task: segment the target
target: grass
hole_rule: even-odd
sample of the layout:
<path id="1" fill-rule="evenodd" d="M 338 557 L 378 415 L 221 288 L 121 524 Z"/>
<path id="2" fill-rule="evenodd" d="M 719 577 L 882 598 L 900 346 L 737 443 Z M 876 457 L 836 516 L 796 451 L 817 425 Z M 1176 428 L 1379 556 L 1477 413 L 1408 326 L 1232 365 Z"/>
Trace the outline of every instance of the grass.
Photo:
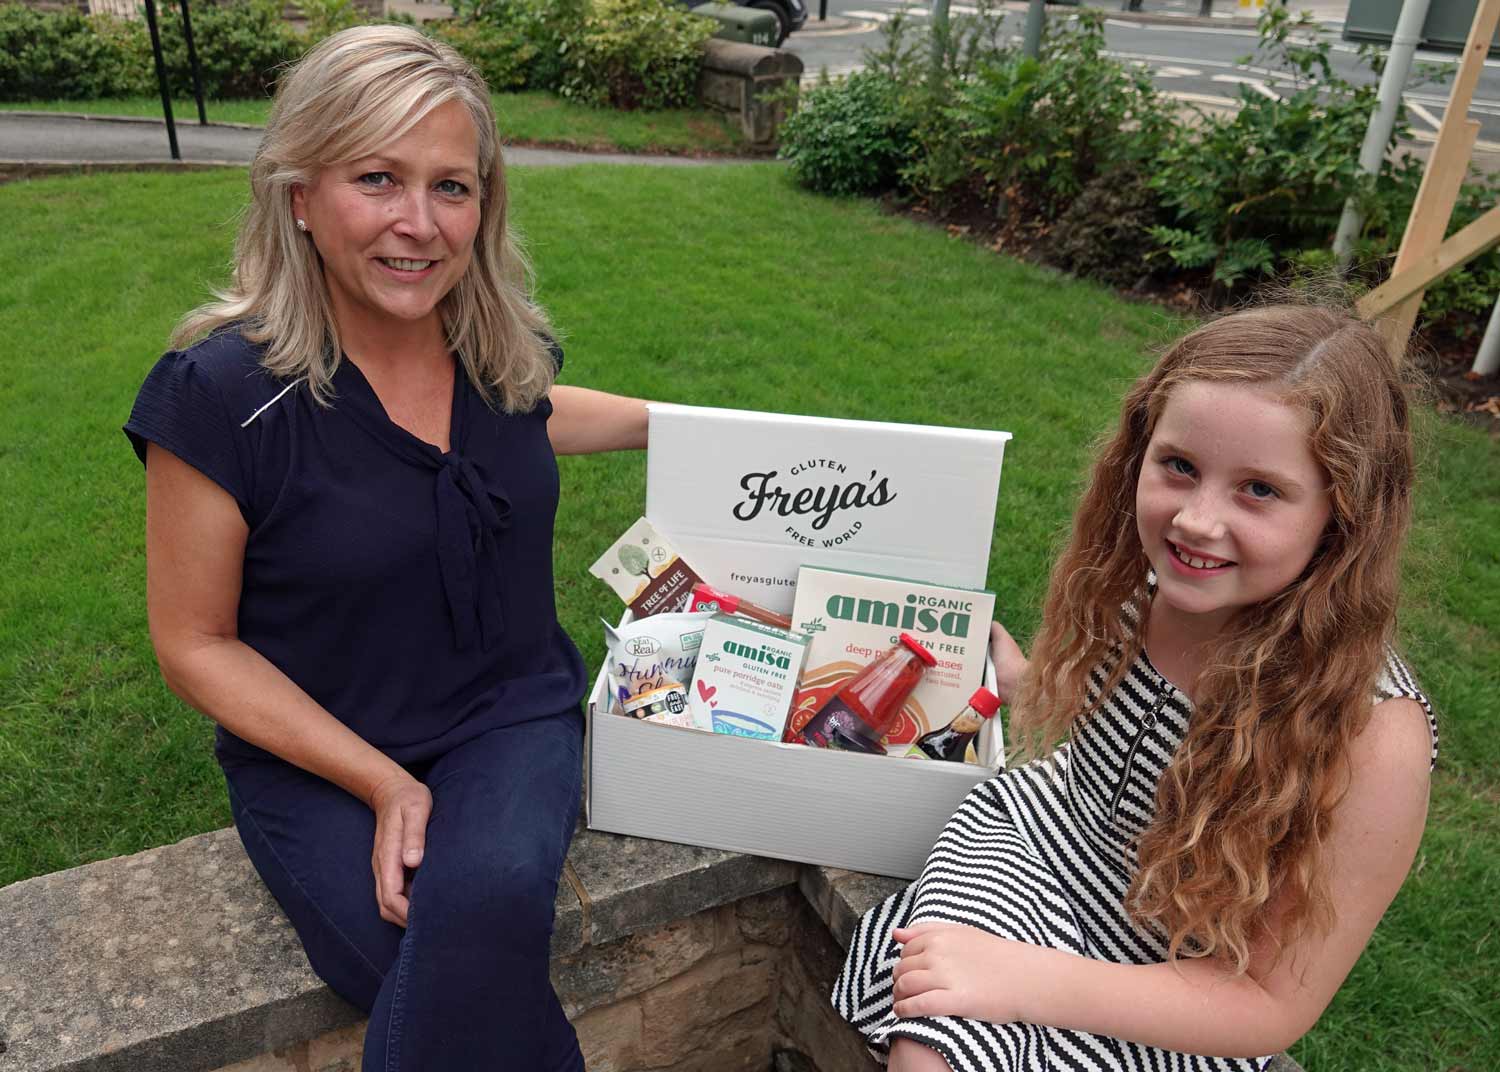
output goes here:
<path id="1" fill-rule="evenodd" d="M 1001 258 L 857 202 L 818 199 L 792 188 L 781 169 L 764 165 L 697 170 L 584 167 L 513 171 L 514 212 L 537 263 L 542 297 L 567 337 L 567 382 L 685 402 L 822 415 L 1004 429 L 1016 434 L 1008 450 L 989 577 L 1003 617 L 1022 637 L 1031 634 L 1051 552 L 1069 516 L 1091 439 L 1110 425 L 1123 387 L 1179 327 L 1156 309 L 1124 303 L 1108 292 Z M 26 272 L 0 273 L 0 504 L 0 868 L 0 883 L 170 841 L 229 822 L 206 723 L 162 687 L 149 648 L 143 611 L 143 476 L 119 428 L 175 317 L 223 276 L 246 183 L 242 170 L 191 174 L 119 174 L 0 186 L 0 263 L 26 263 Z M 1486 1070 L 1500 1067 L 1500 944 L 1494 911 L 1500 892 L 1500 524 L 1500 447 L 1477 430 L 1423 414 L 1428 460 L 1412 554 L 1404 640 L 1438 705 L 1444 735 L 1428 830 L 1414 872 L 1329 1012 L 1293 1053 L 1311 1070 Z M 597 615 L 615 613 L 615 597 L 586 573 L 588 564 L 642 511 L 644 457 L 565 458 L 555 560 L 560 614 L 592 664 L 602 655 Z"/>
<path id="2" fill-rule="evenodd" d="M 500 128 L 506 143 L 557 146 L 579 149 L 684 154 L 733 154 L 745 152 L 745 143 L 737 127 L 720 113 L 708 110 L 678 110 L 654 112 L 625 112 L 587 107 L 545 92 L 527 91 L 491 95 Z M 0 109 L 162 118 L 160 97 L 140 97 L 84 101 L 62 100 L 15 102 L 0 102 Z M 206 101 L 205 110 L 210 122 L 264 124 L 271 108 L 269 99 Z M 173 115 L 178 123 L 197 124 L 197 107 L 192 99 L 173 101 Z"/>

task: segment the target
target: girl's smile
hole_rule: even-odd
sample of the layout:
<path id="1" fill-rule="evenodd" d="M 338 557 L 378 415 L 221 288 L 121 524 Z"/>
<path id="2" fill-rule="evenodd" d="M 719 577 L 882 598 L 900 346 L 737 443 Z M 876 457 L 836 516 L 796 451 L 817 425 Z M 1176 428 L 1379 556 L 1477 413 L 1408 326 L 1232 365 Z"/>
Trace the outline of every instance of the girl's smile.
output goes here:
<path id="1" fill-rule="evenodd" d="M 1218 630 L 1236 610 L 1274 596 L 1301 575 L 1319 545 L 1331 512 L 1326 476 L 1309 448 L 1310 418 L 1303 410 L 1283 403 L 1274 393 L 1255 386 L 1191 380 L 1172 390 L 1158 419 L 1144 457 L 1136 494 L 1138 534 L 1159 580 L 1159 604 L 1171 614 L 1188 619 L 1205 638 Z"/>

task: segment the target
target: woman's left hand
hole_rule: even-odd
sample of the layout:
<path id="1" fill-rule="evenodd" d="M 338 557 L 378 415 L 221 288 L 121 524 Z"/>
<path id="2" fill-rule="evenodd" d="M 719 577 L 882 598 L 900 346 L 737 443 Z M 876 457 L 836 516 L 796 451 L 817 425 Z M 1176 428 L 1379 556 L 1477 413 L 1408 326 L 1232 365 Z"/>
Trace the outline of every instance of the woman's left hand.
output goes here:
<path id="1" fill-rule="evenodd" d="M 1003 1024 L 1023 1019 L 1019 1003 L 1031 972 L 1038 966 L 1034 960 L 1039 947 L 1005 939 L 973 927 L 947 923 L 927 923 L 893 930 L 893 939 L 903 947 L 893 974 L 896 1016 L 955 1016 Z"/>

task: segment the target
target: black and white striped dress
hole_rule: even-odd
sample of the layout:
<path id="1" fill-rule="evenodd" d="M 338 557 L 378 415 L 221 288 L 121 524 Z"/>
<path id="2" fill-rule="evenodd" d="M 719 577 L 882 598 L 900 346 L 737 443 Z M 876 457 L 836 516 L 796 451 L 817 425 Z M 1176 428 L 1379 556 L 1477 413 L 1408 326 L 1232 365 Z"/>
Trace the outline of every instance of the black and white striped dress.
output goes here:
<path id="1" fill-rule="evenodd" d="M 1022 1023 L 997 1024 L 953 1017 L 897 1018 L 893 1012 L 892 972 L 900 953 L 890 934 L 894 927 L 931 921 L 976 926 L 1005 938 L 1060 949 L 1082 956 L 1132 965 L 1164 961 L 1166 941 L 1131 924 L 1123 907 L 1135 841 L 1153 816 L 1156 784 L 1185 735 L 1191 711 L 1189 699 L 1158 673 L 1142 652 L 1096 714 L 1082 722 L 1056 756 L 1007 771 L 973 789 L 941 833 L 917 881 L 867 913 L 858 926 L 832 997 L 836 1010 L 863 1033 L 871 1050 L 883 1063 L 893 1037 L 908 1036 L 939 1052 L 956 1072 L 1036 1072 L 1053 1069 L 1170 1072 L 1259 1072 L 1271 1058 L 1227 1059 L 1181 1054 L 1092 1034 Z M 1435 762 L 1438 730 L 1429 704 L 1400 658 L 1392 651 L 1374 693 L 1376 701 L 1401 695 L 1420 701 L 1428 715 Z M 1090 682 L 1090 700 L 1099 695 L 1109 671 L 1100 666 Z"/>

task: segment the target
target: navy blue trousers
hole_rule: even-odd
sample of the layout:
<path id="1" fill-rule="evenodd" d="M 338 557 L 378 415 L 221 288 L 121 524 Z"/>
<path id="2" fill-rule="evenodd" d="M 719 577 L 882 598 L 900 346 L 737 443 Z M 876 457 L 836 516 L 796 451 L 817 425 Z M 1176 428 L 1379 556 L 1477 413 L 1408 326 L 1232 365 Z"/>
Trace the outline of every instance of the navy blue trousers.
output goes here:
<path id="1" fill-rule="evenodd" d="M 362 1072 L 582 1072 L 578 1042 L 549 982 L 549 951 L 557 887 L 579 809 L 582 722 L 576 711 L 493 730 L 409 770 L 430 788 L 433 798 L 424 858 L 411 881 L 406 929 L 379 918 L 371 866 L 375 814 L 341 788 L 279 760 L 226 759 L 224 766 L 233 818 L 250 859 L 296 929 L 314 970 L 342 997 L 369 1013 Z"/>

